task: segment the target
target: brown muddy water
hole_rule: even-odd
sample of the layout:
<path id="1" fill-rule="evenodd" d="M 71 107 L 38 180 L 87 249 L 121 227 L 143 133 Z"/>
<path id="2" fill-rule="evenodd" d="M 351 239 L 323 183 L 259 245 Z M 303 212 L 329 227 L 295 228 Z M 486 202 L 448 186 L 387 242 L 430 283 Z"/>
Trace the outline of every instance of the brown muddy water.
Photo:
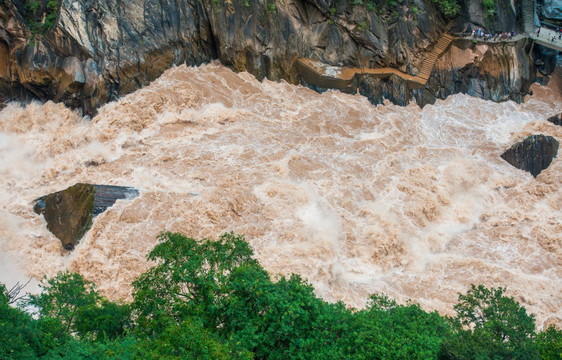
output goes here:
<path id="1" fill-rule="evenodd" d="M 0 280 L 9 285 L 20 279 L 48 277 L 63 269 L 77 271 L 96 283 L 103 294 L 113 299 L 130 297 L 130 282 L 150 266 L 145 259 L 162 230 L 178 231 L 195 238 L 216 237 L 227 230 L 243 234 L 254 248 L 258 260 L 271 274 L 299 273 L 313 284 L 318 295 L 329 301 L 341 300 L 353 307 L 363 307 L 370 293 L 384 292 L 400 301 L 415 300 L 424 308 L 451 315 L 458 293 L 466 291 L 472 283 L 508 287 L 508 292 L 537 317 L 538 325 L 562 323 L 562 161 L 559 155 L 536 179 L 499 158 L 503 151 L 530 134 L 546 134 L 562 142 L 562 128 L 546 121 L 547 117 L 562 112 L 561 76 L 545 87 L 536 86 L 523 104 L 490 102 L 460 94 L 424 108 L 387 104 L 374 107 L 362 96 L 330 91 L 320 95 L 304 87 L 258 80 L 246 73 L 237 74 L 214 62 L 197 68 L 181 66 L 169 70 L 151 85 L 106 106 L 91 120 L 59 104 L 8 105 L 0 114 Z M 142 194 L 132 201 L 121 201 L 94 219 L 93 226 L 73 252 L 64 252 L 59 241 L 47 230 L 44 219 L 32 212 L 33 199 L 68 187 L 78 182 L 133 186 Z"/>

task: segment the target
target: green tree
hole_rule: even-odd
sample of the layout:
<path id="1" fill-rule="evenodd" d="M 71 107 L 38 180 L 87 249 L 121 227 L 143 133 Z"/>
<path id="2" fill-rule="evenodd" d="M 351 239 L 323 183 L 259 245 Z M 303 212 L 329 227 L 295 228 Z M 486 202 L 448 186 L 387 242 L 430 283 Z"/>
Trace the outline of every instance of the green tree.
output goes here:
<path id="1" fill-rule="evenodd" d="M 88 336 L 94 339 L 112 339 L 126 335 L 126 331 L 131 328 L 132 324 L 130 316 L 130 309 L 129 305 L 112 302 L 102 298 L 98 304 L 90 304 L 80 307 L 77 312 L 74 324 L 74 329 L 77 335 L 84 337 Z"/>
<path id="2" fill-rule="evenodd" d="M 353 333 L 355 341 L 354 346 L 355 351 L 354 355 L 356 359 L 437 359 L 440 351 L 442 342 L 449 331 L 448 325 L 437 312 L 428 313 L 421 309 L 418 304 L 399 305 L 393 300 L 384 295 L 372 295 L 367 309 L 358 312 L 355 319 Z"/>
<path id="3" fill-rule="evenodd" d="M 40 339 L 37 335 L 37 328 L 32 317 L 20 310 L 10 306 L 8 293 L 4 285 L 0 283 L 0 359 L 33 359 L 37 358 L 37 353 L 41 347 Z"/>
<path id="4" fill-rule="evenodd" d="M 282 277 L 276 282 L 272 282 L 266 271 L 258 263 L 239 267 L 231 273 L 228 285 L 228 299 L 222 312 L 221 325 L 218 330 L 222 337 L 226 338 L 255 354 L 257 359 L 340 359 L 345 357 L 346 342 L 341 340 L 346 337 L 351 322 L 352 314 L 342 303 L 328 304 L 314 295 L 312 286 L 294 274 L 289 279 Z"/>
<path id="5" fill-rule="evenodd" d="M 48 317 L 59 320 L 66 328 L 68 332 L 75 330 L 75 321 L 78 315 L 84 308 L 96 305 L 101 300 L 101 296 L 96 292 L 94 284 L 85 280 L 80 274 L 65 271 L 57 274 L 54 278 L 48 279 L 44 279 L 40 286 L 43 291 L 39 294 L 30 296 L 29 304 L 37 308 L 39 315 L 44 318 Z"/>
<path id="6" fill-rule="evenodd" d="M 59 330 L 69 334 L 96 339 L 116 338 L 124 335 L 126 330 L 131 327 L 130 310 L 128 305 L 111 302 L 98 294 L 93 283 L 87 281 L 79 274 L 65 271 L 48 280 L 44 280 L 41 286 L 42 292 L 38 295 L 31 295 L 28 303 L 37 309 L 42 323 L 53 331 L 56 324 L 62 324 L 65 329 Z"/>
<path id="7" fill-rule="evenodd" d="M 172 324 L 154 338 L 144 342 L 141 348 L 142 358 L 155 359 L 167 359 L 171 360 L 176 359 L 180 360 L 187 359 L 214 360 L 241 359 L 239 360 L 252 359 L 251 353 L 243 350 L 235 350 L 227 343 L 223 342 L 215 335 L 196 321 L 187 320 L 179 324 Z"/>
<path id="8" fill-rule="evenodd" d="M 538 350 L 540 354 L 540 358 L 544 360 L 557 360 L 562 359 L 562 330 L 558 329 L 554 326 L 550 326 L 545 330 L 537 335 L 536 342 Z"/>
<path id="9" fill-rule="evenodd" d="M 504 296 L 505 288 L 487 288 L 482 285 L 472 285 L 466 295 L 460 294 L 458 304 L 454 306 L 457 315 L 452 321 L 455 332 L 443 346 L 443 358 L 456 359 L 474 358 L 479 359 L 537 359 L 538 355 L 534 342 L 535 332 L 534 316 L 527 314 L 525 308 L 520 306 L 512 297 Z"/>
<path id="10" fill-rule="evenodd" d="M 156 265 L 140 276 L 134 283 L 133 306 L 140 328 L 150 332 L 157 332 L 173 323 L 180 324 L 193 317 L 201 318 L 205 327 L 214 328 L 218 325 L 217 319 L 227 297 L 226 289 L 228 276 L 236 268 L 244 264 L 257 264 L 255 260 L 251 258 L 253 251 L 243 237 L 232 233 L 224 234 L 216 241 L 205 239 L 200 242 L 178 233 L 164 232 L 159 237 L 160 242 L 148 256 L 149 260 L 156 262 Z"/>

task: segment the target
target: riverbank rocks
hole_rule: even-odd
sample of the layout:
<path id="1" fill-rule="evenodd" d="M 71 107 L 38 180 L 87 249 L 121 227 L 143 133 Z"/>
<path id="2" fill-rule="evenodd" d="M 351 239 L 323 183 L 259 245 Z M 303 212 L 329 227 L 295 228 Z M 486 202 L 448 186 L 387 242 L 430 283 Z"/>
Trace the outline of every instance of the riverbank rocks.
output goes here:
<path id="1" fill-rule="evenodd" d="M 535 177 L 538 175 L 551 164 L 553 158 L 557 156 L 559 146 L 559 142 L 554 138 L 550 136 L 546 136 L 541 134 L 542 135 L 534 135 L 530 136 L 521 142 L 517 143 L 501 155 L 502 158 L 512 165 L 518 168 L 529 172 Z"/>
<path id="2" fill-rule="evenodd" d="M 98 185 L 79 183 L 64 190 L 43 196 L 35 200 L 34 211 L 38 214 L 43 215 L 47 223 L 47 227 L 61 242 L 64 248 L 68 250 L 72 250 L 76 244 L 91 227 L 93 218 L 113 205 L 118 199 L 132 199 L 138 196 L 138 190 L 130 187 L 103 185 Z"/>

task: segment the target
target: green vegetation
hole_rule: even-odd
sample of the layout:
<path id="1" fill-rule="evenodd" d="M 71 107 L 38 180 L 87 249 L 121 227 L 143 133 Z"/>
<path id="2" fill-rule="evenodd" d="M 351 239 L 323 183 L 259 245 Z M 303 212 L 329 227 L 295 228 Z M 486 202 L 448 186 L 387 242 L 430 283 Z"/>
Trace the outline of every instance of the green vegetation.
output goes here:
<path id="1" fill-rule="evenodd" d="M 494 0 L 482 0 L 482 4 L 485 14 L 489 15 L 491 16 L 495 14 L 496 10 L 496 5 Z"/>
<path id="2" fill-rule="evenodd" d="M 364 5 L 369 12 L 375 12 L 380 15 L 382 13 L 382 9 L 389 8 L 394 8 L 404 3 L 404 0 L 382 0 L 384 1 L 376 0 L 355 0 L 351 3 L 355 6 L 359 6 Z"/>
<path id="3" fill-rule="evenodd" d="M 454 17 L 459 14 L 460 6 L 457 0 L 433 0 L 433 1 L 438 7 L 443 14 L 448 17 Z"/>
<path id="4" fill-rule="evenodd" d="M 490 23 L 490 21 L 494 19 L 494 15 L 495 15 L 497 11 L 496 4 L 494 0 L 482 0 L 483 13 L 486 24 Z"/>
<path id="5" fill-rule="evenodd" d="M 59 0 L 24 0 L 24 16 L 28 27 L 33 34 L 44 34 L 55 25 L 59 4 Z"/>
<path id="6" fill-rule="evenodd" d="M 267 12 L 271 14 L 277 13 L 275 12 L 277 11 L 275 3 L 267 3 Z"/>
<path id="7" fill-rule="evenodd" d="M 17 291 L 8 291 L 0 284 L 0 359 L 291 359 L 559 359 L 562 349 L 562 331 L 552 327 L 536 335 L 534 320 L 514 299 L 504 295 L 506 290 L 474 286 L 465 294 L 460 294 L 454 318 L 441 317 L 437 312 L 426 312 L 416 303 L 401 305 L 383 295 L 372 295 L 366 308 L 358 311 L 347 307 L 342 303 L 330 304 L 315 296 L 311 285 L 296 275 L 274 281 L 253 257 L 253 251 L 243 237 L 232 233 L 222 235 L 217 241 L 206 239 L 198 241 L 180 234 L 167 232 L 159 236 L 159 243 L 148 257 L 155 265 L 133 283 L 133 300 L 130 305 L 111 302 L 98 294 L 94 285 L 77 274 L 65 272 L 43 282 L 41 294 L 32 296 L 26 301 L 18 301 Z M 35 311 L 34 317 L 21 308 Z M 17 301 L 20 307 L 12 307 Z"/>
<path id="8" fill-rule="evenodd" d="M 369 27 L 369 22 L 368 24 L 367 20 L 364 20 L 357 24 L 357 27 L 356 27 L 359 32 L 365 32 Z"/>

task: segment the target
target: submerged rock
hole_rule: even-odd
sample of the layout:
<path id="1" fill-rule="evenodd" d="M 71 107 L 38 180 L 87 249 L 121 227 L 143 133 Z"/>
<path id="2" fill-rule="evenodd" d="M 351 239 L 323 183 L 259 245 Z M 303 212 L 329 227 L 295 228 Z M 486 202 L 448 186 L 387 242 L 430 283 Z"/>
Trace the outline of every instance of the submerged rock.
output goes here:
<path id="1" fill-rule="evenodd" d="M 547 168 L 551 163 L 553 158 L 557 156 L 559 146 L 559 142 L 554 138 L 550 136 L 546 136 L 541 134 L 542 135 L 533 135 L 521 142 L 517 143 L 501 155 L 502 158 L 512 165 L 518 168 L 530 172 L 535 178 L 543 170 Z"/>
<path id="2" fill-rule="evenodd" d="M 43 196 L 37 199 L 33 210 L 40 215 L 42 214 L 47 222 L 47 227 L 61 242 L 64 248 L 68 250 L 72 250 L 76 244 L 91 227 L 93 218 L 113 205 L 118 199 L 132 199 L 138 196 L 138 190 L 130 187 L 103 185 L 98 185 L 79 183 L 61 191 Z"/>
<path id="3" fill-rule="evenodd" d="M 562 126 L 562 113 L 560 113 L 560 114 L 552 116 L 546 120 L 556 125 Z"/>

